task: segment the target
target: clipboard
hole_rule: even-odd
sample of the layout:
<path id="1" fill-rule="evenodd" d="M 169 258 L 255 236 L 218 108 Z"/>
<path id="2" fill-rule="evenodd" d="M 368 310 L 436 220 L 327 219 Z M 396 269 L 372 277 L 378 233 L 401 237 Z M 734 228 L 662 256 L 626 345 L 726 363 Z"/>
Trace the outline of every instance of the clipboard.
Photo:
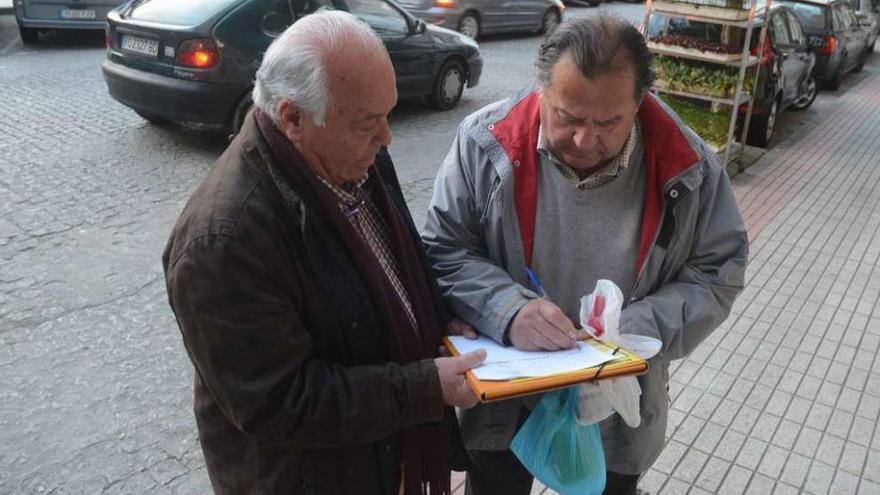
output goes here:
<path id="1" fill-rule="evenodd" d="M 600 350 L 610 352 L 616 351 L 614 360 L 590 368 L 564 373 L 537 377 L 521 378 L 509 380 L 479 380 L 471 370 L 466 373 L 468 384 L 483 403 L 498 401 L 518 397 L 555 390 L 584 382 L 622 376 L 635 376 L 647 373 L 648 369 L 648 362 L 629 351 L 620 347 L 613 347 L 589 337 L 586 342 Z M 443 341 L 445 346 L 453 356 L 459 356 L 459 352 L 448 337 L 444 337 Z"/>

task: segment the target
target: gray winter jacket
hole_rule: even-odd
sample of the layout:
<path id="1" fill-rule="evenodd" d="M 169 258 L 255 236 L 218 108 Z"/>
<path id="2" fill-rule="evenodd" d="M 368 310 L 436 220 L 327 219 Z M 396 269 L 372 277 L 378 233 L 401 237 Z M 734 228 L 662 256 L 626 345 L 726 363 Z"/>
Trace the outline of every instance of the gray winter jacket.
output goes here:
<path id="1" fill-rule="evenodd" d="M 649 373 L 640 377 L 642 426 L 630 429 L 616 414 L 601 424 L 608 470 L 632 475 L 647 471 L 662 450 L 668 418 L 668 361 L 686 356 L 727 318 L 734 299 L 743 287 L 749 241 L 726 173 L 708 147 L 659 100 L 649 93 L 639 109 L 645 148 L 646 192 L 636 278 L 632 296 L 624 308 L 620 324 L 621 332 L 651 336 L 663 342 L 661 353 L 651 361 Z M 537 92 L 526 92 L 473 113 L 462 124 L 437 177 L 423 235 L 445 299 L 459 316 L 499 343 L 517 311 L 537 294 L 529 290 L 524 268 L 529 264 L 533 243 L 554 241 L 534 238 L 537 197 L 537 142 L 540 96 Z M 463 413 L 462 432 L 468 450 L 505 450 L 510 444 L 524 399 L 481 405 Z"/>

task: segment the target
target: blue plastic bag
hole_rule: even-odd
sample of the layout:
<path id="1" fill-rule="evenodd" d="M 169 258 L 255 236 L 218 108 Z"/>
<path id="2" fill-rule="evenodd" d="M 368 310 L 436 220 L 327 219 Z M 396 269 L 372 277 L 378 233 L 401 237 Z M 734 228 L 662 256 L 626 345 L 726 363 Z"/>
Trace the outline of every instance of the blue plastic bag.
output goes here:
<path id="1" fill-rule="evenodd" d="M 598 424 L 582 425 L 577 422 L 578 387 L 570 387 L 546 393 L 513 439 L 510 448 L 522 463 L 540 482 L 563 495 L 599 495 L 604 491 L 606 480 L 606 469 L 603 445 Z"/>

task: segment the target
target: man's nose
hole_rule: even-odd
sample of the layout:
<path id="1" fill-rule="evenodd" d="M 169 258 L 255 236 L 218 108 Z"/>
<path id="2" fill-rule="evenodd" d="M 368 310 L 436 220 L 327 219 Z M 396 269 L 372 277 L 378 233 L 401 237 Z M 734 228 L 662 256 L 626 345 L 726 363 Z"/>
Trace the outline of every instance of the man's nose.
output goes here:
<path id="1" fill-rule="evenodd" d="M 586 125 L 578 128 L 575 132 L 572 138 L 575 145 L 578 149 L 590 149 L 595 145 L 597 137 L 592 125 Z"/>
<path id="2" fill-rule="evenodd" d="M 388 121 L 387 117 L 382 119 L 379 130 L 376 136 L 376 139 L 382 146 L 387 147 L 391 145 L 392 139 L 392 135 Z"/>

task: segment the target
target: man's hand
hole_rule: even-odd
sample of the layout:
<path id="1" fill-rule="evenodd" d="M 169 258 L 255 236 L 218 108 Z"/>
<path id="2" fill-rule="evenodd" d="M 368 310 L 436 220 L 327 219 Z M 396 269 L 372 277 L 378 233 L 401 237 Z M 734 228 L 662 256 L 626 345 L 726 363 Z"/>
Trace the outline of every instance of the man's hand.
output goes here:
<path id="1" fill-rule="evenodd" d="M 576 346 L 577 331 L 572 322 L 567 318 L 559 307 L 545 299 L 533 299 L 521 308 L 512 321 L 508 333 L 508 340 L 518 349 L 527 351 L 567 349 Z"/>
<path id="2" fill-rule="evenodd" d="M 446 357 L 434 358 L 440 380 L 444 404 L 455 407 L 470 408 L 477 404 L 479 399 L 473 392 L 466 381 L 465 372 L 475 367 L 484 361 L 487 353 L 481 349 L 455 357 Z"/>
<path id="3" fill-rule="evenodd" d="M 478 332 L 470 325 L 459 318 L 455 317 L 447 325 L 447 335 L 462 336 L 473 341 L 478 338 Z"/>

